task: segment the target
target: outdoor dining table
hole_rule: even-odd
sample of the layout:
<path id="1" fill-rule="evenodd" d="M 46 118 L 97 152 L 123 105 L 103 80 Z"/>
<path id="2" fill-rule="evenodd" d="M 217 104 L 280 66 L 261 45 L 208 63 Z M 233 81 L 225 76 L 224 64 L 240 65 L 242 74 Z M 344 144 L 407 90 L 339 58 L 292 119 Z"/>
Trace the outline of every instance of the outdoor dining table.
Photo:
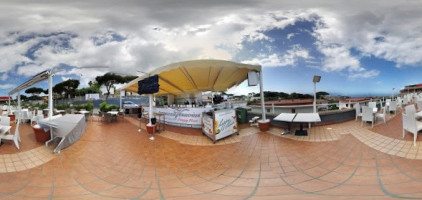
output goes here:
<path id="1" fill-rule="evenodd" d="M 283 135 L 287 133 L 290 133 L 291 129 L 291 123 L 292 123 L 294 118 L 296 117 L 296 113 L 282 113 L 280 114 L 274 118 L 272 119 L 278 121 L 282 121 L 287 122 L 288 126 L 288 129 L 286 130 L 281 133 Z"/>
<path id="2" fill-rule="evenodd" d="M 293 122 L 297 122 L 300 123 L 300 130 L 296 130 L 295 135 L 298 136 L 307 136 L 308 134 L 306 130 L 303 130 L 303 123 L 309 123 L 309 129 L 312 122 L 321 122 L 321 121 L 320 117 L 318 113 L 297 113 L 296 117 L 293 120 Z"/>
<path id="3" fill-rule="evenodd" d="M 110 111 L 106 112 L 109 113 L 109 114 L 117 116 L 119 112 L 117 111 Z"/>
<path id="4" fill-rule="evenodd" d="M 76 114 L 69 114 L 67 115 L 55 117 L 51 119 L 47 118 L 39 121 L 39 124 L 45 131 L 50 130 L 51 140 L 46 142 L 46 146 L 53 140 L 58 137 L 62 139 L 54 150 L 54 152 L 60 152 L 60 150 L 65 148 L 71 145 L 77 141 L 85 132 L 86 128 L 86 123 L 84 115 Z"/>

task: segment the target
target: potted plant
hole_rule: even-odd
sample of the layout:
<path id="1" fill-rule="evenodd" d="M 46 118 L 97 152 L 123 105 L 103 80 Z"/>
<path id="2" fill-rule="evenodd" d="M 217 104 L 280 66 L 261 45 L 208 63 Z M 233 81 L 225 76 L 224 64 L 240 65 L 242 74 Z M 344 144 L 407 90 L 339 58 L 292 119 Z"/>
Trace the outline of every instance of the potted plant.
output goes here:
<path id="1" fill-rule="evenodd" d="M 269 130 L 270 124 L 270 120 L 268 119 L 264 120 L 258 120 L 258 124 L 261 132 L 264 132 Z"/>

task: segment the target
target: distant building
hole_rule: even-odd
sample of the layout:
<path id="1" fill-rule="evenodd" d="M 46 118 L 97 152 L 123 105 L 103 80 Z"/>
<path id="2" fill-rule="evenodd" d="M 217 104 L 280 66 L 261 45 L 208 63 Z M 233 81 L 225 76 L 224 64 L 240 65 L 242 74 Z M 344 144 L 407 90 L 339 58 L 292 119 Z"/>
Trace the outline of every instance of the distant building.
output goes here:
<path id="1" fill-rule="evenodd" d="M 400 90 L 400 94 L 403 95 L 403 94 L 416 93 L 421 93 L 422 91 L 422 84 L 417 84 L 413 85 L 408 85 L 404 87 L 404 88 Z"/>
<path id="2" fill-rule="evenodd" d="M 282 99 L 284 100 L 267 101 L 265 102 L 266 112 L 269 113 L 279 114 L 280 113 L 312 113 L 313 111 L 313 99 Z M 250 105 L 252 112 L 261 113 L 261 103 L 259 102 L 254 104 Z M 329 103 L 325 100 L 317 100 L 317 101 L 318 110 L 323 109 L 327 109 L 327 103 Z M 319 104 L 324 104 L 322 105 L 318 105 Z"/>
<path id="3" fill-rule="evenodd" d="M 354 104 L 358 103 L 358 102 L 363 105 L 367 102 L 372 100 L 374 98 L 368 97 L 360 97 L 358 98 L 348 98 L 340 99 L 339 104 L 339 109 L 349 109 L 354 107 Z"/>
<path id="4" fill-rule="evenodd" d="M 0 96 L 0 102 L 5 103 L 3 102 L 7 102 L 10 101 L 8 100 L 13 101 L 13 98 L 9 96 Z"/>

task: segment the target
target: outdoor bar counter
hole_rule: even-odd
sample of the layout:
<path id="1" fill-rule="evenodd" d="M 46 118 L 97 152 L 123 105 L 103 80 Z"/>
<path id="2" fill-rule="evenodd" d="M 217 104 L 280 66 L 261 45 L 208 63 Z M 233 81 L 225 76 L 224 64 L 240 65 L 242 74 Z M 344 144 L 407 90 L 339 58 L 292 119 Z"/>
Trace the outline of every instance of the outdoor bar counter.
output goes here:
<path id="1" fill-rule="evenodd" d="M 215 108 L 209 107 L 179 107 L 175 108 L 169 107 L 153 107 L 153 113 L 164 114 L 165 118 L 165 122 L 164 123 L 168 125 L 184 127 L 201 128 L 202 118 L 202 116 L 204 112 L 208 112 L 214 109 Z M 144 107 L 145 112 L 146 111 L 150 110 L 149 109 L 148 107 Z M 143 116 L 146 117 L 148 116 Z"/>

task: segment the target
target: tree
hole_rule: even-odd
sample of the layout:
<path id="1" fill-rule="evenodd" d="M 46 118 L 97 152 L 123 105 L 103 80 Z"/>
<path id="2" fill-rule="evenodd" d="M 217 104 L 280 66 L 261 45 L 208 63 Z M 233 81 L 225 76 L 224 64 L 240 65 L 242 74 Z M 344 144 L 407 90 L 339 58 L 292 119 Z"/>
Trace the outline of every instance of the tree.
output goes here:
<path id="1" fill-rule="evenodd" d="M 38 100 L 43 99 L 37 95 L 39 95 L 41 93 L 45 91 L 41 88 L 36 87 L 32 87 L 27 89 L 26 88 L 25 93 L 30 94 L 32 94 L 32 96 L 28 97 L 28 100 Z"/>
<path id="2" fill-rule="evenodd" d="M 119 75 L 112 73 L 107 73 L 102 76 L 97 76 L 96 79 L 97 82 L 100 86 L 103 85 L 105 86 L 107 91 L 106 98 L 107 100 L 110 93 L 110 89 L 115 85 L 113 84 L 125 83 L 126 81 L 127 80 L 123 77 Z"/>
<path id="3" fill-rule="evenodd" d="M 104 85 L 105 86 L 107 91 L 106 98 L 107 100 L 110 93 L 110 89 L 113 88 L 114 84 L 120 84 L 129 82 L 138 77 L 136 76 L 121 76 L 117 74 L 112 73 L 108 72 L 110 73 L 107 73 L 102 76 L 98 76 L 96 77 L 96 81 L 100 86 Z"/>
<path id="4" fill-rule="evenodd" d="M 80 96 L 84 96 L 85 94 L 100 93 L 100 92 L 99 88 L 95 87 L 87 87 L 85 88 L 77 89 L 76 92 L 77 95 Z"/>
<path id="5" fill-rule="evenodd" d="M 137 76 L 125 76 L 124 78 L 126 83 L 131 81 L 137 78 Z"/>
<path id="6" fill-rule="evenodd" d="M 20 96 L 21 101 L 25 101 L 29 98 L 25 95 L 20 95 Z"/>
<path id="7" fill-rule="evenodd" d="M 53 92 L 58 94 L 60 95 L 64 94 L 64 96 L 68 96 L 68 98 L 71 98 L 71 96 L 75 96 L 76 90 L 78 87 L 80 83 L 79 80 L 69 79 L 67 80 L 57 84 L 53 87 Z"/>
<path id="8" fill-rule="evenodd" d="M 322 91 L 316 93 L 316 98 L 319 99 L 322 97 L 323 99 L 324 97 L 325 96 L 331 95 L 329 93 Z"/>
<path id="9" fill-rule="evenodd" d="M 37 95 L 45 91 L 41 88 L 36 87 L 32 87 L 27 89 L 26 88 L 25 93 L 35 95 Z"/>

